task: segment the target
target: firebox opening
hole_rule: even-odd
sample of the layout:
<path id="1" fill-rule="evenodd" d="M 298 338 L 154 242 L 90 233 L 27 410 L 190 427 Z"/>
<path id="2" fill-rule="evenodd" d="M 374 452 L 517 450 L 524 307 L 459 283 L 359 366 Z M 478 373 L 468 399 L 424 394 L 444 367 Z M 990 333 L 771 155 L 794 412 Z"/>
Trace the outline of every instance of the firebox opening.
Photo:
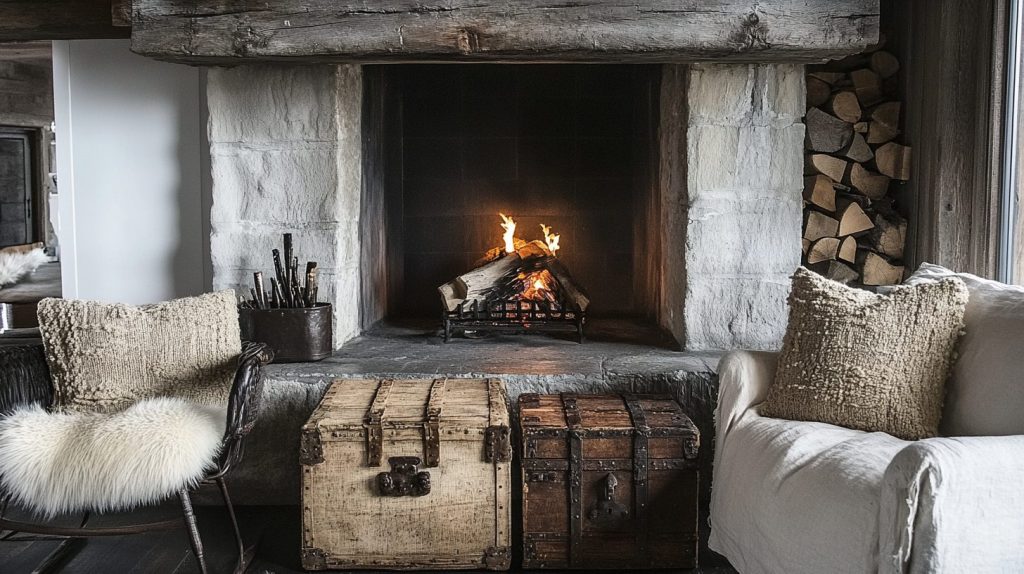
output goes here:
<path id="1" fill-rule="evenodd" d="M 369 66 L 364 69 L 364 190 L 362 236 L 376 269 L 364 270 L 364 314 L 371 324 L 380 319 L 440 318 L 442 303 L 436 287 L 473 269 L 492 250 L 505 251 L 507 218 L 515 219 L 515 239 L 547 243 L 558 234 L 557 258 L 590 298 L 589 318 L 616 317 L 655 323 L 660 250 L 657 176 L 658 66 L 625 65 L 530 65 L 466 64 Z"/>

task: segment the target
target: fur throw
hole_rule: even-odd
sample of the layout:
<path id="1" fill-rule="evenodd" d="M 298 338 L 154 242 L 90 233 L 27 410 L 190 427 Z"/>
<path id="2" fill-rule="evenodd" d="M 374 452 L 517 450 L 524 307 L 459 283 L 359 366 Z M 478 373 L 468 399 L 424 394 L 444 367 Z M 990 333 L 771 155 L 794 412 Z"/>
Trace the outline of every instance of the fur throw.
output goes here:
<path id="1" fill-rule="evenodd" d="M 49 260 L 43 249 L 37 248 L 26 251 L 0 251 L 0 287 L 15 283 L 25 275 L 33 272 L 40 266 Z"/>
<path id="2" fill-rule="evenodd" d="M 225 408 L 204 406 L 174 398 L 155 398 L 139 402 L 123 411 L 108 414 L 86 413 L 63 414 L 47 412 L 38 405 L 22 408 L 0 420 L 0 484 L 20 505 L 48 518 L 66 512 L 127 510 L 137 506 L 161 501 L 184 487 L 195 486 L 213 464 L 221 445 L 225 422 Z"/>

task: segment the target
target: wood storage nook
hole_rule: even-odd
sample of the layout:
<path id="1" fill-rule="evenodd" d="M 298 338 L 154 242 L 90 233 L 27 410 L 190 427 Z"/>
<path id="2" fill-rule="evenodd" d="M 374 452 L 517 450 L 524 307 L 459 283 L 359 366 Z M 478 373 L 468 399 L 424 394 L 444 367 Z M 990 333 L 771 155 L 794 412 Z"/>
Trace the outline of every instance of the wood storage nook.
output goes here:
<path id="1" fill-rule="evenodd" d="M 551 395 L 523 394 L 519 400 L 522 439 L 524 568 L 691 568 L 697 566 L 697 524 L 699 477 L 698 466 L 699 432 L 672 397 L 651 395 Z"/>
<path id="2" fill-rule="evenodd" d="M 371 569 L 508 569 L 510 561 L 510 429 L 504 384 L 498 379 L 335 380 L 301 432 L 300 457 L 302 475 L 303 533 L 302 566 L 309 570 L 366 568 Z"/>

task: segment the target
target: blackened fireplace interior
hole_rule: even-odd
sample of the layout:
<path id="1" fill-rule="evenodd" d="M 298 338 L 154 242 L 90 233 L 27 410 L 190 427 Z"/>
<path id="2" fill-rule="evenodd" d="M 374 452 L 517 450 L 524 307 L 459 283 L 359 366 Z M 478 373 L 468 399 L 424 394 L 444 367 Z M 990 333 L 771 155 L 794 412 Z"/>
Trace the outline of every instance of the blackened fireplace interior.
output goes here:
<path id="1" fill-rule="evenodd" d="M 657 169 L 658 81 L 661 72 L 657 66 L 530 64 L 420 64 L 364 67 L 364 170 L 362 216 L 364 329 L 381 319 L 440 319 L 442 307 L 436 287 L 470 270 L 487 251 L 502 245 L 501 212 L 515 218 L 517 239 L 543 239 L 542 223 L 561 236 L 557 257 L 592 301 L 587 313 L 590 318 L 624 318 L 654 324 L 656 314 L 660 248 Z"/>

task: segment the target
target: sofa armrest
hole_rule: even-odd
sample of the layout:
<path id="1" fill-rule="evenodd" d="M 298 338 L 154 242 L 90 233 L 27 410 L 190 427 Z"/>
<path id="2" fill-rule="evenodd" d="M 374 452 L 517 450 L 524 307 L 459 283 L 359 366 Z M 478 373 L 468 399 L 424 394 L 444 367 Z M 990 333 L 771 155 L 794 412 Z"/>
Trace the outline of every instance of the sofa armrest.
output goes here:
<path id="1" fill-rule="evenodd" d="M 898 453 L 886 470 L 883 478 L 879 528 L 880 572 L 1024 572 L 1024 488 L 1024 436 L 997 437 L 966 437 L 926 439 L 913 443 Z"/>
<path id="2" fill-rule="evenodd" d="M 769 387 L 774 376 L 779 353 L 751 351 L 733 351 L 723 356 L 718 365 L 719 388 L 717 405 L 715 414 L 716 434 L 721 437 L 727 434 L 750 408 L 764 401 Z"/>

